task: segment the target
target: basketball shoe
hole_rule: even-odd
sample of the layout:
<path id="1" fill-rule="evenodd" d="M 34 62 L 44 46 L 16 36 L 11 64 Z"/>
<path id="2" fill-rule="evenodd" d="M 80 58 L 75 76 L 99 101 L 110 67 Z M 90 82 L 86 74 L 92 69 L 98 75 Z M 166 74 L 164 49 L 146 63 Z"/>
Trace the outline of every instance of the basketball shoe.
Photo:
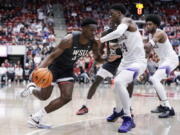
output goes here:
<path id="1" fill-rule="evenodd" d="M 31 128 L 35 128 L 48 129 L 52 127 L 50 125 L 42 124 L 41 122 L 41 118 L 39 117 L 33 117 L 32 114 L 29 118 L 28 122 L 27 122 L 29 127 Z"/>
<path id="2" fill-rule="evenodd" d="M 165 111 L 165 107 L 161 105 L 157 106 L 157 108 L 153 110 L 151 110 L 151 113 L 161 113 Z"/>
<path id="3" fill-rule="evenodd" d="M 115 122 L 118 118 L 123 116 L 124 114 L 124 112 L 122 108 L 121 112 L 117 113 L 116 111 L 116 107 L 115 109 L 114 107 L 113 112 L 108 118 L 107 116 L 107 121 L 110 122 Z"/>
<path id="4" fill-rule="evenodd" d="M 35 83 L 32 82 L 28 84 L 24 90 L 20 92 L 20 96 L 23 97 L 23 98 L 28 96 L 32 94 L 32 92 L 36 87 Z"/>
<path id="5" fill-rule="evenodd" d="M 83 115 L 87 113 L 88 113 L 88 108 L 84 105 L 77 111 L 76 115 Z"/>
<path id="6" fill-rule="evenodd" d="M 118 132 L 123 133 L 125 133 L 129 131 L 133 128 L 135 128 L 136 125 L 135 124 L 133 118 L 132 118 L 128 116 L 123 116 L 122 118 L 123 120 L 122 125 L 119 127 Z"/>
<path id="7" fill-rule="evenodd" d="M 124 112 L 122 108 L 121 112 L 117 113 L 116 110 L 116 108 L 113 109 L 113 114 L 108 117 L 107 116 L 107 121 L 110 122 L 115 122 L 118 118 L 123 116 L 124 114 Z M 133 112 L 131 111 L 133 111 L 131 107 L 130 110 L 132 119 L 134 116 Z"/>
<path id="8" fill-rule="evenodd" d="M 171 116 L 174 116 L 175 114 L 175 112 L 173 108 L 171 106 L 171 110 L 170 108 L 165 106 L 164 108 L 164 112 L 162 112 L 159 116 L 159 118 L 167 118 Z"/>

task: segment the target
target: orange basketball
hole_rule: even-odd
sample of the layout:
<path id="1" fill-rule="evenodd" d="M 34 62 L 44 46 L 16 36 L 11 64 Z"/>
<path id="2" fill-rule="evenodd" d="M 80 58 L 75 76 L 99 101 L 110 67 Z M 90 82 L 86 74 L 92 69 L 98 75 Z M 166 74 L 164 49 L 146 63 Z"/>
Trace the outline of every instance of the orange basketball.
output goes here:
<path id="1" fill-rule="evenodd" d="M 41 88 L 45 88 L 51 85 L 53 79 L 53 75 L 52 75 L 51 71 L 46 68 L 40 68 L 35 70 L 34 70 L 32 74 L 32 80 L 37 86 Z"/>

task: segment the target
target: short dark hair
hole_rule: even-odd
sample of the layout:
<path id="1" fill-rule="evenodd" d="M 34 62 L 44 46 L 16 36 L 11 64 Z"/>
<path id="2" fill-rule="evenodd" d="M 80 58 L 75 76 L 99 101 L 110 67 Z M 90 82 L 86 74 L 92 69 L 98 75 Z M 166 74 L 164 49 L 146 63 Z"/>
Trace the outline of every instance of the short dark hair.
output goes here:
<path id="1" fill-rule="evenodd" d="M 123 4 L 119 3 L 115 3 L 117 4 L 113 4 L 110 8 L 111 9 L 119 11 L 123 14 L 127 13 L 126 12 L 126 8 Z"/>
<path id="2" fill-rule="evenodd" d="M 161 23 L 161 21 L 160 16 L 152 14 L 150 16 L 149 14 L 146 18 L 146 22 L 149 21 L 153 22 L 155 24 L 159 27 Z"/>
<path id="3" fill-rule="evenodd" d="M 86 26 L 92 24 L 93 24 L 97 25 L 97 21 L 91 18 L 87 18 L 83 19 L 81 23 L 81 27 Z"/>

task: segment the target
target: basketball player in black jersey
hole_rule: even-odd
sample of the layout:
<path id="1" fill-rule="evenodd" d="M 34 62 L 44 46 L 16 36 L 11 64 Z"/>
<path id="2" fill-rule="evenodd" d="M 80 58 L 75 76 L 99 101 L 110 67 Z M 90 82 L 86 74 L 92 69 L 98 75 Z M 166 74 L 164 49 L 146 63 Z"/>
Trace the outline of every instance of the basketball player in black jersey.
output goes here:
<path id="1" fill-rule="evenodd" d="M 88 113 L 88 107 L 87 109 L 88 104 L 92 98 L 95 93 L 97 88 L 104 79 L 108 77 L 113 77 L 116 73 L 118 67 L 121 61 L 121 58 L 122 54 L 121 50 L 118 46 L 118 39 L 107 42 L 107 53 L 108 57 L 110 55 L 116 56 L 117 59 L 113 60 L 115 61 L 109 62 L 109 61 L 103 64 L 101 68 L 98 71 L 96 75 L 96 79 L 95 80 L 91 86 L 88 93 L 87 97 L 87 101 L 86 102 L 82 107 L 82 108 L 78 110 L 77 115 L 83 115 L 87 113 Z M 116 120 L 118 119 L 116 118 L 123 116 L 124 113 L 121 107 L 119 108 L 114 108 L 114 110 L 113 114 L 108 117 L 107 120 L 108 122 L 112 122 Z M 127 88 L 129 93 L 129 96 L 132 97 L 133 85 L 134 87 L 133 82 L 129 84 Z M 110 28 L 102 33 L 102 36 L 104 36 L 109 33 L 113 31 L 113 28 Z M 103 53 L 103 51 L 105 44 L 101 44 L 101 48 L 100 46 L 101 51 L 99 52 Z M 115 22 L 111 22 L 112 24 Z M 113 21 L 112 19 L 111 21 Z M 117 102 L 119 102 L 118 100 Z"/>
<path id="2" fill-rule="evenodd" d="M 43 117 L 43 116 L 60 108 L 69 102 L 72 98 L 72 94 L 74 85 L 73 70 L 73 66 L 76 61 L 81 57 L 85 56 L 89 53 L 88 52 L 92 50 L 94 55 L 94 59 L 98 62 L 103 62 L 99 53 L 98 49 L 98 45 L 94 38 L 97 27 L 97 22 L 92 19 L 88 18 L 84 20 L 83 20 L 81 25 L 82 29 L 82 32 L 74 32 L 71 34 L 69 34 L 63 38 L 59 45 L 57 45 L 54 49 L 41 63 L 38 68 L 49 68 L 53 75 L 53 82 L 58 84 L 61 95 L 57 98 L 53 100 L 45 107 L 40 110 L 36 113 L 32 115 L 31 116 L 28 122 L 29 125 L 33 127 L 42 128 L 48 128 L 49 126 L 40 123 Z M 31 94 L 32 94 L 41 100 L 47 100 L 51 95 L 54 86 L 52 85 L 46 88 L 41 88 L 43 89 L 38 90 L 34 83 L 30 83 L 27 87 L 21 94 L 22 97 L 25 97 Z"/>

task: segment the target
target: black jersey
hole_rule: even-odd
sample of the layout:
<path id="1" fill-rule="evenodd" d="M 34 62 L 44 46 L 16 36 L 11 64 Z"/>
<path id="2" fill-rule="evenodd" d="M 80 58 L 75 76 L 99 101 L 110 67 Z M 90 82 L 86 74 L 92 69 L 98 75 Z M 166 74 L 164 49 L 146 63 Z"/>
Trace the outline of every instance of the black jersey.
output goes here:
<path id="1" fill-rule="evenodd" d="M 114 75 L 115 75 L 115 74 L 120 63 L 122 58 L 120 58 L 116 59 L 116 60 L 112 62 L 108 62 L 104 63 L 102 67 Z M 118 55 L 122 56 L 122 52 L 120 48 L 114 49 L 110 48 L 111 44 L 116 44 L 117 46 L 118 42 L 118 39 L 115 39 L 107 42 L 107 55 Z M 113 31 L 113 29 L 108 29 L 106 32 L 107 34 Z"/>
<path id="2" fill-rule="evenodd" d="M 73 37 L 72 46 L 73 47 L 66 49 L 65 50 L 60 56 L 55 59 L 55 60 L 51 65 L 51 66 L 60 67 L 64 66 L 67 67 L 72 67 L 77 60 L 81 57 L 82 57 L 86 56 L 89 52 L 90 51 L 92 50 L 93 44 L 94 41 L 89 41 L 86 45 L 82 45 L 79 41 L 80 36 L 81 32 L 74 32 L 72 33 Z"/>

